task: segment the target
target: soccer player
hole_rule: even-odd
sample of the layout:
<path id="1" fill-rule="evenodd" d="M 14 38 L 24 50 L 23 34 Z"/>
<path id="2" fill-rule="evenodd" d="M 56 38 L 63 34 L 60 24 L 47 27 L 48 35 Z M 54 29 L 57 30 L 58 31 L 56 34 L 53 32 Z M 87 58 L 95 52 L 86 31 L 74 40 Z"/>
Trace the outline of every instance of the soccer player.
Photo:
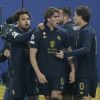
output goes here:
<path id="1" fill-rule="evenodd" d="M 32 65 L 35 71 L 38 78 L 39 84 L 39 92 L 47 97 L 47 96 L 51 96 L 51 99 L 47 99 L 46 97 L 46 100 L 58 100 L 63 90 L 64 83 L 65 71 L 65 61 L 60 59 L 56 58 L 55 53 L 58 52 L 59 52 L 59 50 L 64 48 L 69 51 L 71 50 L 70 45 L 69 47 L 68 37 L 65 31 L 61 28 L 57 27 L 59 20 L 59 13 L 58 9 L 57 9 L 53 7 L 49 8 L 45 11 L 44 16 L 46 22 L 45 24 L 45 28 L 46 29 L 42 30 L 39 29 L 34 31 L 36 32 L 32 35 L 30 43 L 30 57 Z M 74 76 L 73 70 L 75 69 L 74 66 L 74 65 L 71 60 L 71 58 L 68 58 L 69 62 L 71 66 L 71 70 L 72 72 L 70 76 L 70 82 L 74 82 L 75 81 Z"/>
<path id="2" fill-rule="evenodd" d="M 14 100 L 24 100 L 25 95 L 28 91 L 28 95 L 30 100 L 35 100 L 33 99 L 37 100 L 37 98 L 34 98 L 34 94 L 35 82 L 33 78 L 33 74 L 32 76 L 33 71 L 31 69 L 31 65 L 30 67 L 29 62 L 30 62 L 29 57 L 28 42 L 31 36 L 33 31 L 30 32 L 29 30 L 30 28 L 30 15 L 28 11 L 24 9 L 20 9 L 22 10 L 18 10 L 15 14 L 14 17 L 16 24 L 17 22 L 17 27 L 14 27 L 14 31 L 11 32 L 11 34 L 8 34 L 7 37 L 9 41 L 11 44 L 11 61 L 10 66 L 11 70 L 10 77 L 9 82 L 10 80 L 9 86 L 12 92 L 12 94 L 14 98 Z M 28 77 L 29 79 L 26 78 Z"/>
<path id="3" fill-rule="evenodd" d="M 90 100 L 91 97 L 95 97 L 96 90 L 97 84 L 97 76 L 96 59 L 97 54 L 96 47 L 96 35 L 94 30 L 89 24 L 89 22 L 91 15 L 89 8 L 86 6 L 78 6 L 75 11 L 75 15 L 74 17 L 75 25 L 76 23 L 79 27 L 80 26 L 79 34 L 77 38 L 77 50 L 73 50 L 72 52 L 67 52 L 63 53 L 63 51 L 59 51 L 61 52 L 56 54 L 56 55 L 58 58 L 62 58 L 66 59 L 66 57 L 71 56 L 72 56 L 72 55 L 77 57 L 77 95 L 82 97 L 82 99 L 80 100 Z"/>
<path id="4" fill-rule="evenodd" d="M 10 63 L 10 61 L 9 63 L 11 55 L 10 48 L 10 44 L 6 42 L 4 44 L 3 50 L 1 50 L 0 55 L 0 63 L 2 63 L 7 60 L 8 60 L 8 64 L 9 68 L 8 66 L 8 71 L 3 73 L 1 76 L 3 81 L 3 82 L 6 86 L 5 94 L 4 95 L 3 100 L 12 100 L 12 96 L 9 88 L 9 79 L 10 65 L 9 67 Z M 3 65 L 3 67 L 4 67 L 4 66 Z"/>
<path id="5" fill-rule="evenodd" d="M 78 26 L 75 25 L 71 17 L 71 11 L 69 7 L 63 7 L 58 9 L 60 14 L 59 18 L 59 22 L 60 26 L 68 32 L 69 40 L 69 42 L 73 51 L 74 50 L 76 49 L 76 43 L 78 32 Z M 64 90 L 63 95 L 63 99 L 66 100 L 71 100 L 73 98 L 75 99 L 75 96 L 74 97 L 72 96 L 75 95 L 75 87 L 75 83 L 71 84 L 70 84 L 68 80 L 69 80 L 70 69 L 69 64 L 70 63 L 66 62 L 66 74 L 67 72 L 66 78 Z M 74 60 L 75 62 L 75 57 Z"/>
<path id="6" fill-rule="evenodd" d="M 72 49 L 76 49 L 76 40 L 79 27 L 75 25 L 71 17 L 71 11 L 69 7 L 61 7 L 63 8 L 58 8 L 60 14 L 59 19 L 59 23 L 61 27 L 67 31 L 70 39 L 69 40 L 70 44 Z M 73 40 L 73 41 L 72 42 L 72 40 Z"/>

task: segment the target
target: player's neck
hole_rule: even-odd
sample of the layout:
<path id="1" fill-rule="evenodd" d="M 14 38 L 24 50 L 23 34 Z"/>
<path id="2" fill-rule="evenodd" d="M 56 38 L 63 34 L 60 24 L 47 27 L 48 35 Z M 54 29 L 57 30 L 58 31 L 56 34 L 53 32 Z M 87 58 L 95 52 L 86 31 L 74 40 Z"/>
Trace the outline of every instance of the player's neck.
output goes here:
<path id="1" fill-rule="evenodd" d="M 49 27 L 52 32 L 54 29 L 55 28 L 51 26 L 50 23 L 45 24 Z"/>
<path id="2" fill-rule="evenodd" d="M 20 31 L 25 32 L 29 31 L 29 29 L 24 29 L 20 27 L 19 28 Z"/>
<path id="3" fill-rule="evenodd" d="M 67 18 L 69 19 L 64 20 L 64 24 L 68 23 L 69 22 L 73 20 L 71 18 Z"/>
<path id="4" fill-rule="evenodd" d="M 83 27 L 88 24 L 87 22 L 83 21 L 82 21 L 79 26 L 82 28 Z"/>

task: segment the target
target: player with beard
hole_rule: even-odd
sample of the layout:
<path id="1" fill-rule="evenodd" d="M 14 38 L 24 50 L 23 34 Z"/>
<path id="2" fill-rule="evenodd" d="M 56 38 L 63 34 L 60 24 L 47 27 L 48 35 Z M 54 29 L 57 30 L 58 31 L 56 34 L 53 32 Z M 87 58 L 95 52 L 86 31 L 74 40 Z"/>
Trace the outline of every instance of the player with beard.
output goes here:
<path id="1" fill-rule="evenodd" d="M 76 49 L 77 38 L 79 27 L 75 25 L 71 17 L 71 11 L 69 7 L 61 7 L 63 8 L 58 8 L 59 10 L 60 16 L 59 17 L 59 21 L 60 27 L 61 27 L 67 31 L 68 33 L 69 39 L 70 37 L 69 42 L 73 51 L 74 50 Z M 76 95 L 75 92 L 76 92 L 75 87 L 75 83 L 69 83 L 68 79 L 69 81 L 70 70 L 71 70 L 68 62 L 66 62 L 66 74 L 67 72 L 66 78 L 66 80 L 65 84 L 66 82 L 64 90 L 63 94 L 64 92 L 63 99 L 66 100 L 71 100 L 72 98 L 76 99 L 75 98 L 77 99 L 75 95 Z M 75 63 L 76 61 L 74 56 L 74 58 Z"/>
<path id="2" fill-rule="evenodd" d="M 96 60 L 97 52 L 96 35 L 94 29 L 94 28 L 89 25 L 89 21 L 91 16 L 91 13 L 88 7 L 86 6 L 78 6 L 75 11 L 75 13 L 74 20 L 76 25 L 80 26 L 79 34 L 77 40 L 77 49 L 72 51 L 73 52 L 66 52 L 60 51 L 60 53 L 58 53 L 57 52 L 56 57 L 61 58 L 67 59 L 68 56 L 75 56 L 77 59 L 77 95 L 81 97 L 81 100 L 89 100 L 92 98 L 90 97 L 95 97 L 97 84 L 97 75 Z"/>
<path id="3" fill-rule="evenodd" d="M 34 79 L 32 78 L 36 77 L 33 75 L 35 75 L 30 63 L 29 57 L 28 42 L 33 32 L 34 31 L 29 31 L 30 27 L 30 15 L 28 11 L 24 9 L 20 9 L 22 10 L 17 11 L 14 16 L 15 21 L 17 25 L 16 26 L 15 28 L 14 26 L 14 31 L 12 31 L 10 35 L 9 33 L 7 36 L 8 39 L 9 37 L 9 41 L 11 44 L 11 62 L 10 64 L 11 70 L 9 84 L 9 86 L 11 90 L 14 100 L 24 100 L 25 95 L 27 92 L 30 100 L 35 100 L 33 99 L 37 100 L 37 98 L 34 98 L 35 93 L 34 95 L 35 83 L 36 83 Z"/>

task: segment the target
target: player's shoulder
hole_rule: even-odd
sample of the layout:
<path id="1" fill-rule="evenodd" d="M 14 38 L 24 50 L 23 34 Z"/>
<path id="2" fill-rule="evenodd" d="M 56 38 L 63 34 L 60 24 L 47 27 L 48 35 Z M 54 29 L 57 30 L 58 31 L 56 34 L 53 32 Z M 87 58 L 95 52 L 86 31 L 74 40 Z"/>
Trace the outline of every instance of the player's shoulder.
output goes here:
<path id="1" fill-rule="evenodd" d="M 56 28 L 56 32 L 63 33 L 61 34 L 66 34 L 68 32 L 66 30 L 61 27 L 57 26 Z"/>
<path id="2" fill-rule="evenodd" d="M 95 34 L 95 30 L 91 25 L 87 24 L 83 29 L 83 32 L 86 32 L 90 34 Z"/>
<path id="3" fill-rule="evenodd" d="M 68 31 L 64 29 L 61 27 L 57 27 L 57 29 L 56 33 L 58 34 L 64 39 L 69 37 Z"/>
<path id="4" fill-rule="evenodd" d="M 35 28 L 33 34 L 31 35 L 39 36 L 37 37 L 41 36 L 42 30 L 39 28 Z"/>
<path id="5" fill-rule="evenodd" d="M 34 34 L 37 33 L 35 34 L 39 34 L 43 31 L 39 28 L 37 26 L 34 30 Z"/>

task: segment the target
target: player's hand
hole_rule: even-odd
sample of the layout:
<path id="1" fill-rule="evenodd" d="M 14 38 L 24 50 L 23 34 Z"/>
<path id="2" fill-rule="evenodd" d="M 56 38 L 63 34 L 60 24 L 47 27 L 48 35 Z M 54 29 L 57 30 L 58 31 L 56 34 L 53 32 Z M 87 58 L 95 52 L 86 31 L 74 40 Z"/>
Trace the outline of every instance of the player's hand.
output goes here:
<path id="1" fill-rule="evenodd" d="M 46 29 L 45 28 L 44 23 L 39 23 L 37 27 L 41 29 L 42 30 Z"/>
<path id="2" fill-rule="evenodd" d="M 45 75 L 40 72 L 37 76 L 40 83 L 44 84 L 48 82 L 45 76 Z"/>
<path id="3" fill-rule="evenodd" d="M 69 83 L 74 83 L 75 81 L 75 71 L 71 71 L 69 75 Z"/>
<path id="4" fill-rule="evenodd" d="M 64 58 L 64 54 L 62 50 L 61 49 L 59 53 L 56 53 L 56 57 L 59 58 L 63 59 Z"/>
<path id="5" fill-rule="evenodd" d="M 8 59 L 11 55 L 10 50 L 6 49 L 4 51 L 4 57 L 5 55 Z"/>

